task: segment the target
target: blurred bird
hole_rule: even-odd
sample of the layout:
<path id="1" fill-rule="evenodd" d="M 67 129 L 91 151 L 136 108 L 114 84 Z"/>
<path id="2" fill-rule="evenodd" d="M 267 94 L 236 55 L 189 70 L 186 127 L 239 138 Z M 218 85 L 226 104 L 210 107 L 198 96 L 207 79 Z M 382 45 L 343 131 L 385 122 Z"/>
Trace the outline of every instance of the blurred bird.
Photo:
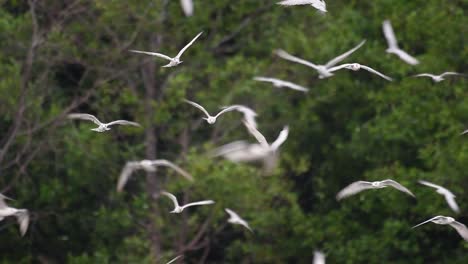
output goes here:
<path id="1" fill-rule="evenodd" d="M 188 17 L 192 16 L 194 11 L 194 5 L 192 0 L 180 0 L 180 1 L 184 14 Z"/>
<path id="2" fill-rule="evenodd" d="M 285 6 L 300 5 L 310 5 L 322 12 L 327 12 L 326 8 L 326 4 L 325 1 L 321 0 L 286 0 L 282 1 L 277 3 L 277 4 Z"/>
<path id="3" fill-rule="evenodd" d="M 445 72 L 439 75 L 437 75 L 426 73 L 418 74 L 413 77 L 426 77 L 433 78 L 431 79 L 435 82 L 440 82 L 444 80 L 445 80 L 444 76 L 451 76 L 455 75 L 460 76 L 465 76 L 465 75 L 460 73 L 454 72 Z"/>
<path id="4" fill-rule="evenodd" d="M 411 228 L 415 228 L 422 225 L 427 223 L 430 222 L 441 225 L 449 225 L 454 228 L 465 241 L 468 241 L 468 231 L 467 227 L 463 224 L 457 221 L 455 221 L 455 219 L 451 217 L 441 216 L 440 215 L 432 218 L 428 220 L 414 226 Z"/>
<path id="5" fill-rule="evenodd" d="M 377 75 L 389 81 L 392 81 L 392 78 L 389 77 L 367 66 L 359 64 L 360 63 L 351 63 L 347 64 L 343 64 L 329 69 L 327 69 L 331 72 L 337 71 L 344 68 L 347 69 L 355 71 L 360 71 L 358 70 L 363 69 L 367 71 Z"/>
<path id="6" fill-rule="evenodd" d="M 314 253 L 314 257 L 313 264 L 325 264 L 325 254 L 324 256 L 323 252 L 319 251 L 315 251 Z"/>
<path id="7" fill-rule="evenodd" d="M 24 236 L 27 231 L 29 223 L 29 213 L 27 209 L 18 209 L 11 207 L 10 207 L 6 204 L 5 199 L 11 200 L 13 200 L 1 194 L 0 195 L 0 221 L 1 221 L 6 217 L 11 216 L 15 216 L 19 225 L 20 232 L 21 236 Z"/>
<path id="8" fill-rule="evenodd" d="M 373 189 L 379 189 L 388 187 L 392 187 L 398 190 L 408 194 L 414 197 L 415 197 L 413 193 L 405 187 L 395 181 L 390 179 L 385 179 L 387 180 L 370 182 L 364 181 L 358 181 L 351 184 L 346 187 L 339 192 L 336 196 L 336 198 L 338 201 L 342 199 L 366 190 Z"/>
<path id="9" fill-rule="evenodd" d="M 157 167 L 162 166 L 171 168 L 184 177 L 189 180 L 193 182 L 193 178 L 190 174 L 171 162 L 163 159 L 157 160 L 147 160 L 135 161 L 127 162 L 122 171 L 119 177 L 117 188 L 117 192 L 121 192 L 126 184 L 132 173 L 136 170 L 142 169 L 148 172 L 155 172 Z"/>
<path id="10" fill-rule="evenodd" d="M 184 256 L 182 255 L 180 255 L 174 258 L 165 264 L 169 264 L 174 262 L 178 259 Z"/>
<path id="11" fill-rule="evenodd" d="M 268 143 L 266 139 L 253 125 L 246 121 L 243 121 L 243 122 L 250 134 L 254 136 L 257 140 L 262 148 L 267 152 L 273 152 L 277 151 L 280 146 L 285 142 L 288 136 L 289 132 L 289 127 L 285 126 L 281 132 L 279 134 L 276 140 L 271 144 Z"/>
<path id="12" fill-rule="evenodd" d="M 385 20 L 383 23 L 383 32 L 387 41 L 388 45 L 388 49 L 385 51 L 388 53 L 394 54 L 407 63 L 413 65 L 419 64 L 419 61 L 415 58 L 411 56 L 407 53 L 398 47 L 396 37 L 391 24 L 389 20 Z"/>
<path id="13" fill-rule="evenodd" d="M 275 51 L 276 55 L 284 59 L 294 62 L 299 63 L 314 69 L 319 73 L 319 79 L 328 78 L 334 75 L 328 70 L 337 64 L 342 61 L 361 47 L 365 44 L 366 40 L 362 40 L 357 46 L 346 52 L 336 57 L 328 62 L 324 65 L 317 65 L 308 61 L 299 58 L 289 54 L 285 51 L 280 49 Z"/>
<path id="14" fill-rule="evenodd" d="M 168 192 L 162 191 L 161 194 L 166 196 L 170 198 L 174 204 L 174 208 L 175 207 L 170 213 L 181 213 L 185 208 L 193 206 L 202 205 L 206 205 L 212 204 L 216 203 L 212 200 L 207 200 L 190 203 L 182 206 L 179 206 L 179 204 L 176 197 L 172 194 Z"/>
<path id="15" fill-rule="evenodd" d="M 308 92 L 308 89 L 302 86 L 295 84 L 291 82 L 285 81 L 278 79 L 274 78 L 262 77 L 255 77 L 254 80 L 259 81 L 265 82 L 269 82 L 273 84 L 273 86 L 277 87 L 278 88 L 282 88 L 284 87 L 303 92 Z"/>
<path id="16" fill-rule="evenodd" d="M 243 105 L 233 105 L 229 106 L 224 106 L 220 109 L 226 109 L 230 107 L 233 107 L 235 111 L 237 111 L 243 113 L 244 117 L 245 120 L 256 127 L 257 127 L 256 118 L 257 114 L 255 111 L 248 107 Z"/>
<path id="17" fill-rule="evenodd" d="M 194 38 L 181 50 L 179 52 L 176 56 L 172 58 L 166 55 L 159 53 L 142 51 L 134 50 L 128 50 L 131 52 L 144 54 L 159 57 L 170 61 L 169 64 L 162 66 L 163 67 L 173 67 L 178 65 L 184 61 L 179 60 L 181 59 L 180 58 L 185 51 L 190 47 L 203 32 L 201 32 Z"/>
<path id="18" fill-rule="evenodd" d="M 447 189 L 443 187 L 426 181 L 420 180 L 419 179 L 419 183 L 436 189 L 436 192 L 444 196 L 447 202 L 451 209 L 457 213 L 461 212 L 460 211 L 458 206 L 455 200 L 455 196 L 456 197 L 452 192 Z"/>
<path id="19" fill-rule="evenodd" d="M 229 223 L 241 225 L 248 229 L 249 231 L 253 232 L 247 222 L 243 219 L 235 212 L 228 208 L 225 208 L 225 210 L 230 216 L 230 218 L 228 220 Z"/>
<path id="20" fill-rule="evenodd" d="M 138 123 L 125 120 L 118 120 L 107 123 L 103 123 L 100 121 L 94 116 L 90 114 L 77 113 L 73 113 L 66 116 L 70 119 L 76 119 L 92 121 L 94 123 L 99 126 L 99 127 L 91 129 L 92 131 L 101 132 L 107 131 L 110 130 L 110 126 L 115 125 L 127 125 L 140 127 L 142 126 Z"/>
<path id="21" fill-rule="evenodd" d="M 214 116 L 212 116 L 206 111 L 204 107 L 203 107 L 197 103 L 185 99 L 184 101 L 187 103 L 188 103 L 202 111 L 207 117 L 202 119 L 207 121 L 208 124 L 214 124 L 219 116 L 227 112 L 235 110 L 239 107 L 237 106 L 229 106 L 224 108 L 224 109 Z"/>

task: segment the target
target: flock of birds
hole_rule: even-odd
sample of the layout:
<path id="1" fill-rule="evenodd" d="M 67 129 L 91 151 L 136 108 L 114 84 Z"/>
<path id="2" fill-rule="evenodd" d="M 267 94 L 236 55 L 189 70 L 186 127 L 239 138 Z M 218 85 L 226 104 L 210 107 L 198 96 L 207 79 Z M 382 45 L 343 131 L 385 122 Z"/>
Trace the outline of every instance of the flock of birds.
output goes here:
<path id="1" fill-rule="evenodd" d="M 234 105 L 221 107 L 222 110 L 215 115 L 211 115 L 201 104 L 188 100 L 183 101 L 205 114 L 204 120 L 211 125 L 215 123 L 220 116 L 228 112 L 235 111 L 243 114 L 243 123 L 247 130 L 258 142 L 253 144 L 246 141 L 236 141 L 217 148 L 213 152 L 212 157 L 221 157 L 234 162 L 244 162 L 263 161 L 266 171 L 271 171 L 275 167 L 279 148 L 287 139 L 289 132 L 289 127 L 285 126 L 280 132 L 276 140 L 270 144 L 257 128 L 256 118 L 258 113 L 248 107 L 241 105 Z M 310 67 L 316 71 L 320 79 L 332 77 L 337 70 L 346 69 L 354 71 L 362 69 L 374 74 L 388 81 L 393 81 L 391 78 L 368 66 L 357 63 L 348 63 L 337 65 L 364 45 L 366 41 L 364 40 L 355 47 L 331 60 L 324 65 L 316 64 L 294 56 L 281 49 L 274 51 L 276 55 L 283 59 Z M 144 170 L 148 172 L 155 172 L 158 167 L 169 167 L 188 180 L 193 181 L 193 176 L 167 159 L 152 160 L 128 161 L 122 170 L 117 185 L 117 191 L 121 192 L 135 170 Z M 365 181 L 357 181 L 342 189 L 335 197 L 339 201 L 366 190 L 391 187 L 413 197 L 416 197 L 410 190 L 394 180 L 387 179 L 380 181 L 371 182 Z M 387 53 L 394 54 L 407 64 L 415 65 L 420 62 L 399 47 L 390 21 L 385 20 L 382 26 L 384 35 L 388 44 Z M 8 206 L 4 200 L 13 200 L 0 193 L 0 221 L 9 216 L 16 216 L 22 237 L 26 232 L 29 224 L 29 214 L 27 209 L 19 209 Z M 90 130 L 97 132 L 104 132 L 109 131 L 111 126 L 118 125 L 142 127 L 139 123 L 125 120 L 118 120 L 107 123 L 103 123 L 96 117 L 90 114 L 80 113 L 73 113 L 68 115 L 68 119 L 76 119 L 90 121 L 99 126 Z M 413 229 L 429 222 L 441 225 L 449 225 L 455 229 L 464 240 L 468 241 L 468 230 L 466 226 L 453 218 L 439 215 L 414 226 Z M 164 67 L 174 67 L 182 63 L 181 57 L 184 53 L 203 33 L 199 32 L 174 58 L 161 53 L 133 50 L 128 51 L 157 57 L 170 61 Z M 271 83 L 274 87 L 287 88 L 302 92 L 308 92 L 307 88 L 291 82 L 270 77 L 256 76 L 255 81 Z M 444 196 L 450 208 L 456 213 L 460 212 L 453 193 L 444 187 L 425 181 L 420 180 L 420 184 L 433 188 L 441 195 Z M 189 203 L 181 206 L 174 195 L 166 191 L 161 191 L 162 195 L 168 197 L 174 205 L 174 209 L 169 213 L 180 213 L 188 207 L 214 204 L 214 200 L 206 200 Z M 324 0 L 285 0 L 277 4 L 286 6 L 297 5 L 310 5 L 322 12 L 327 12 Z M 240 225 L 253 233 L 248 223 L 233 210 L 225 208 L 226 212 L 229 216 L 228 223 Z M 456 75 L 465 75 L 454 72 L 446 72 L 439 75 L 424 73 L 416 75 L 414 77 L 429 77 L 435 82 L 443 81 L 445 76 Z M 188 16 L 193 14 L 193 0 L 181 0 L 182 7 Z M 314 264 L 320 264 L 325 263 L 325 255 L 317 250 L 314 255 Z M 182 257 L 181 254 L 166 264 L 171 263 Z M 467 129 L 462 134 L 468 133 Z"/>

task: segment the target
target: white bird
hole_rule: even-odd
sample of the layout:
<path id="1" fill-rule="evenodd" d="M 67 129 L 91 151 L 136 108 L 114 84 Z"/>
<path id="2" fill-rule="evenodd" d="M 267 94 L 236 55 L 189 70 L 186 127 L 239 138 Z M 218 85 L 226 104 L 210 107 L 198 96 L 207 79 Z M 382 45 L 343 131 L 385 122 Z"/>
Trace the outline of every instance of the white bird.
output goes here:
<path id="1" fill-rule="evenodd" d="M 390 179 L 385 179 L 387 180 L 370 182 L 366 181 L 357 181 L 349 185 L 340 191 L 336 196 L 336 198 L 338 201 L 342 199 L 366 190 L 373 189 L 379 189 L 389 187 L 391 187 L 415 197 L 413 193 L 408 189 L 395 181 Z"/>
<path id="2" fill-rule="evenodd" d="M 174 208 L 175 207 L 170 213 L 181 213 L 185 208 L 193 206 L 202 205 L 206 205 L 212 204 L 216 203 L 212 200 L 207 200 L 190 203 L 187 204 L 180 207 L 176 197 L 172 194 L 168 192 L 162 191 L 161 194 L 166 196 L 170 198 L 174 204 Z"/>
<path id="3" fill-rule="evenodd" d="M 347 69 L 354 71 L 358 71 L 361 69 L 363 69 L 367 71 L 377 75 L 389 81 L 392 81 L 392 78 L 389 77 L 367 66 L 359 64 L 360 63 L 347 63 L 349 64 L 344 64 L 330 68 L 331 69 L 327 69 L 331 72 L 334 72 L 344 68 Z"/>
<path id="4" fill-rule="evenodd" d="M 169 64 L 162 66 L 163 67 L 173 67 L 178 65 L 184 61 L 179 60 L 181 59 L 180 58 L 185 51 L 190 47 L 203 32 L 201 32 L 196 36 L 184 47 L 179 52 L 176 56 L 172 58 L 166 55 L 159 53 L 142 51 L 134 50 L 128 50 L 131 52 L 144 54 L 154 56 L 156 56 L 170 61 Z"/>
<path id="5" fill-rule="evenodd" d="M 168 167 L 174 170 L 181 175 L 187 179 L 193 182 L 193 177 L 187 172 L 168 160 L 162 159 L 157 160 L 147 160 L 135 161 L 127 162 L 122 171 L 119 177 L 117 187 L 117 191 L 120 192 L 122 191 L 128 180 L 134 171 L 137 170 L 142 169 L 148 172 L 155 172 L 157 167 L 161 166 Z"/>
<path id="6" fill-rule="evenodd" d="M 225 208 L 225 211 L 229 214 L 230 218 L 228 220 L 229 223 L 241 225 L 248 229 L 249 231 L 253 232 L 252 230 L 246 221 L 240 217 L 237 213 L 228 208 Z"/>
<path id="7" fill-rule="evenodd" d="M 439 75 L 437 75 L 426 73 L 418 74 L 413 77 L 430 77 L 435 82 L 440 82 L 446 79 L 443 77 L 453 75 L 463 76 L 465 75 L 460 73 L 454 72 L 445 72 Z"/>
<path id="8" fill-rule="evenodd" d="M 227 112 L 235 110 L 239 107 L 235 106 L 229 106 L 224 108 L 224 109 L 214 116 L 212 116 L 206 111 L 204 107 L 203 107 L 197 103 L 185 99 L 184 101 L 187 103 L 188 103 L 202 111 L 207 117 L 202 119 L 207 121 L 208 124 L 214 124 L 219 116 Z"/>
<path id="9" fill-rule="evenodd" d="M 310 5 L 322 12 L 327 12 L 326 8 L 326 4 L 324 0 L 285 0 L 283 1 L 277 3 L 277 4 L 285 6 L 302 5 Z"/>
<path id="10" fill-rule="evenodd" d="M 319 251 L 315 251 L 314 253 L 314 257 L 313 264 L 325 264 L 325 256 L 323 252 Z"/>
<path id="11" fill-rule="evenodd" d="M 440 215 L 432 218 L 428 220 L 414 226 L 411 228 L 415 228 L 422 225 L 427 223 L 430 222 L 441 225 L 449 225 L 454 228 L 465 241 L 468 241 L 468 228 L 463 224 L 457 221 L 453 218 L 452 217 L 440 216 Z"/>
<path id="12" fill-rule="evenodd" d="M 342 61 L 357 50 L 363 45 L 365 44 L 366 40 L 363 40 L 356 46 L 350 50 L 334 58 L 328 62 L 324 65 L 315 64 L 305 60 L 299 58 L 289 54 L 285 51 L 280 49 L 275 51 L 276 55 L 284 59 L 304 65 L 314 69 L 319 73 L 319 79 L 327 78 L 333 76 L 333 73 L 330 72 L 329 69 L 337 64 Z"/>
<path id="13" fill-rule="evenodd" d="M 387 41 L 388 45 L 388 49 L 385 51 L 388 53 L 394 54 L 407 63 L 413 65 L 419 64 L 419 61 L 415 58 L 410 55 L 406 52 L 399 48 L 397 42 L 396 37 L 391 24 L 389 20 L 385 20 L 383 23 L 383 32 Z"/>
<path id="14" fill-rule="evenodd" d="M 286 81 L 274 78 L 264 77 L 258 76 L 260 77 L 255 77 L 254 80 L 259 81 L 265 82 L 269 82 L 273 84 L 273 86 L 277 87 L 278 88 L 282 88 L 284 87 L 303 92 L 308 92 L 309 89 L 299 85 L 295 84 L 291 82 Z"/>
<path id="15" fill-rule="evenodd" d="M 165 264 L 169 264 L 174 262 L 178 259 L 184 256 L 182 255 L 180 255 L 174 258 Z"/>
<path id="16" fill-rule="evenodd" d="M 19 225 L 20 232 L 21 236 L 24 236 L 27 231 L 29 223 L 29 213 L 27 209 L 19 209 L 11 207 L 10 207 L 6 204 L 5 199 L 7 199 L 12 200 L 2 194 L 0 194 L 0 221 L 1 221 L 6 217 L 11 216 L 15 216 Z"/>
<path id="17" fill-rule="evenodd" d="M 256 127 L 257 127 L 256 119 L 257 115 L 257 113 L 252 109 L 246 106 L 242 105 L 233 105 L 229 106 L 224 106 L 220 109 L 226 109 L 230 107 L 235 107 L 234 110 L 243 113 L 244 117 L 245 120 Z"/>
<path id="18" fill-rule="evenodd" d="M 289 132 L 289 127 L 285 126 L 281 132 L 279 134 L 276 140 L 271 144 L 269 144 L 264 136 L 251 124 L 245 121 L 243 121 L 244 124 L 248 130 L 250 134 L 252 134 L 257 140 L 262 148 L 267 152 L 273 152 L 277 151 L 280 146 L 285 142 L 288 136 Z"/>
<path id="19" fill-rule="evenodd" d="M 188 17 L 192 16 L 194 11 L 194 5 L 192 0 L 180 0 L 180 1 L 184 14 Z"/>
<path id="20" fill-rule="evenodd" d="M 455 200 L 455 196 L 456 197 L 452 192 L 447 189 L 443 187 L 426 181 L 420 180 L 419 179 L 419 183 L 436 189 L 436 192 L 444 196 L 447 202 L 451 209 L 457 213 L 461 212 L 460 211 L 458 206 Z"/>
<path id="21" fill-rule="evenodd" d="M 107 123 L 103 123 L 100 121 L 94 116 L 90 114 L 77 113 L 73 113 L 66 116 L 70 119 L 75 119 L 86 120 L 91 121 L 97 125 L 99 126 L 96 128 L 91 129 L 92 131 L 101 132 L 107 131 L 110 130 L 110 126 L 115 125 L 128 125 L 140 127 L 142 126 L 138 123 L 125 120 L 118 120 Z"/>

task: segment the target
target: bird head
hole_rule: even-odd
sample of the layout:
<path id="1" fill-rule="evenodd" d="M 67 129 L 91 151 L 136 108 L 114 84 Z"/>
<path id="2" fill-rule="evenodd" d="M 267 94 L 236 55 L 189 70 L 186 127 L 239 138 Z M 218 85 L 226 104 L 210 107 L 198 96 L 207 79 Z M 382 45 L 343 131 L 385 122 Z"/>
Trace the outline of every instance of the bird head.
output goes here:
<path id="1" fill-rule="evenodd" d="M 216 118 L 211 116 L 207 118 L 202 118 L 205 120 L 210 124 L 214 124 L 216 120 Z"/>
<path id="2" fill-rule="evenodd" d="M 360 64 L 356 63 L 354 63 L 350 65 L 350 69 L 354 71 L 358 71 L 361 67 Z"/>

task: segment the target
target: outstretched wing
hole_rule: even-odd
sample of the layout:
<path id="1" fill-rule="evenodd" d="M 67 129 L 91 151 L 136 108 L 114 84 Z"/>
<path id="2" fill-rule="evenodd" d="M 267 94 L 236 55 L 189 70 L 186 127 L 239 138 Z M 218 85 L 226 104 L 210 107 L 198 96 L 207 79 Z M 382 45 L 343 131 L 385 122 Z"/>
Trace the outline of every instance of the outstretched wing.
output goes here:
<path id="1" fill-rule="evenodd" d="M 456 230 L 465 241 L 468 241 L 468 231 L 467 227 L 463 224 L 457 221 L 453 221 L 455 222 L 450 223 L 450 227 L 451 226 L 456 229 Z"/>
<path id="2" fill-rule="evenodd" d="M 352 65 L 353 64 L 346 63 L 348 64 L 343 64 L 333 67 L 327 70 L 330 72 L 334 72 L 340 70 L 344 68 L 346 68 Z"/>
<path id="3" fill-rule="evenodd" d="M 396 189 L 406 193 L 414 197 L 416 196 L 408 189 L 399 183 L 393 180 L 389 179 L 382 181 L 382 184 L 388 186 L 390 186 Z"/>
<path id="4" fill-rule="evenodd" d="M 432 221 L 438 219 L 438 218 L 442 218 L 445 216 L 436 216 L 432 218 L 427 220 L 412 227 L 412 228 L 416 228 L 417 227 L 425 224 Z"/>
<path id="5" fill-rule="evenodd" d="M 71 119 L 75 119 L 86 120 L 91 121 L 97 125 L 101 125 L 102 124 L 95 116 L 90 114 L 77 113 L 67 114 L 67 118 Z"/>
<path id="6" fill-rule="evenodd" d="M 304 87 L 291 82 L 279 80 L 283 86 L 290 88 L 294 90 L 300 91 L 303 92 L 308 92 L 309 90 L 309 89 Z"/>
<path id="7" fill-rule="evenodd" d="M 383 23 L 382 28 L 383 26 L 383 32 L 388 44 L 389 48 L 398 48 L 396 37 L 390 21 L 388 20 L 384 20 Z"/>
<path id="8" fill-rule="evenodd" d="M 353 53 L 363 45 L 365 44 L 366 40 L 363 40 L 362 42 L 357 45 L 357 46 L 350 50 L 329 61 L 325 66 L 327 68 L 333 67 L 335 65 L 340 62 Z"/>
<path id="9" fill-rule="evenodd" d="M 278 81 L 278 79 L 265 77 L 259 76 L 252 78 L 257 81 L 268 82 L 274 83 L 274 82 Z"/>
<path id="10" fill-rule="evenodd" d="M 207 205 L 216 203 L 212 200 L 203 200 L 205 201 L 201 201 L 185 204 L 187 205 L 182 206 L 182 209 L 184 209 L 189 207 L 201 205 Z"/>
<path id="11" fill-rule="evenodd" d="M 445 72 L 440 75 L 442 77 L 452 75 L 465 76 L 467 75 L 455 72 Z"/>
<path id="12" fill-rule="evenodd" d="M 187 179 L 191 181 L 193 181 L 193 176 L 178 166 L 173 163 L 169 161 L 164 159 L 160 159 L 160 160 L 151 161 L 152 165 L 159 166 L 163 166 L 172 168 L 174 170 L 181 175 Z"/>
<path id="13" fill-rule="evenodd" d="M 286 0 L 282 1 L 277 3 L 277 4 L 285 6 L 300 5 L 308 5 L 312 4 L 313 0 Z"/>
<path id="14" fill-rule="evenodd" d="M 414 77 L 427 77 L 434 78 L 438 76 L 431 74 L 427 73 L 424 73 L 420 74 L 414 75 Z"/>
<path id="15" fill-rule="evenodd" d="M 243 121 L 243 122 L 250 134 L 251 134 L 255 137 L 262 147 L 268 148 L 269 146 L 269 145 L 266 139 L 254 126 L 254 125 L 244 120 Z"/>
<path id="16" fill-rule="evenodd" d="M 415 65 L 419 64 L 419 61 L 415 58 L 410 55 L 406 52 L 400 49 L 398 49 L 394 51 L 395 54 L 401 58 L 399 59 L 401 59 L 407 63 L 411 65 Z"/>
<path id="17" fill-rule="evenodd" d="M 239 107 L 235 105 L 232 106 L 224 107 L 223 106 L 223 110 L 222 110 L 217 114 L 216 114 L 215 118 L 217 118 L 221 115 L 227 112 L 237 110 Z"/>
<path id="18" fill-rule="evenodd" d="M 459 213 L 460 211 L 459 207 L 455 200 L 455 196 L 453 195 L 446 194 L 444 195 L 447 202 L 449 206 L 454 212 Z"/>
<path id="19" fill-rule="evenodd" d="M 117 192 L 121 192 L 123 189 L 134 170 L 138 167 L 137 162 L 127 162 L 123 169 L 122 170 L 118 180 L 117 187 Z"/>
<path id="20" fill-rule="evenodd" d="M 352 195 L 356 194 L 360 192 L 368 189 L 372 189 L 373 187 L 371 182 L 363 181 L 358 181 L 353 183 L 352 183 L 346 187 L 341 190 L 336 196 L 336 198 L 338 201 L 342 199 L 346 198 Z"/>
<path id="21" fill-rule="evenodd" d="M 140 127 L 142 126 L 138 123 L 130 121 L 124 120 L 115 120 L 117 121 L 113 121 L 107 124 L 108 126 L 117 125 L 128 125 Z"/>
<path id="22" fill-rule="evenodd" d="M 287 126 L 285 126 L 281 132 L 279 134 L 276 140 L 271 144 L 271 148 L 274 150 L 277 150 L 286 140 L 288 136 L 289 132 L 289 127 Z"/>
<path id="23" fill-rule="evenodd" d="M 175 58 L 180 58 L 185 51 L 196 41 L 203 32 L 201 32 L 195 36 L 183 49 L 179 51 L 179 52 Z"/>
<path id="24" fill-rule="evenodd" d="M 171 61 L 172 59 L 172 58 L 166 55 L 160 53 L 150 52 L 135 50 L 129 50 L 130 52 L 144 54 L 158 57 Z"/>
<path id="25" fill-rule="evenodd" d="M 164 191 L 162 191 L 161 194 L 166 196 L 170 198 L 171 199 L 173 203 L 175 208 L 177 208 L 179 205 L 176 197 L 172 194 L 168 192 Z"/>
<path id="26" fill-rule="evenodd" d="M 389 77 L 369 67 L 364 65 L 361 65 L 361 68 L 368 71 L 381 77 L 389 81 L 392 81 L 392 78 Z"/>
<path id="27" fill-rule="evenodd" d="M 236 213 L 230 209 L 229 208 L 225 208 L 225 210 L 230 216 L 230 218 L 239 219 L 241 218 L 236 214 L 238 213 Z"/>
<path id="28" fill-rule="evenodd" d="M 423 185 L 424 185 L 437 189 L 439 189 L 448 190 L 446 189 L 441 186 L 422 180 L 419 180 L 418 182 Z"/>
<path id="29" fill-rule="evenodd" d="M 182 255 L 180 255 L 174 258 L 165 264 L 169 264 L 172 263 L 178 259 L 184 256 Z"/>
<path id="30" fill-rule="evenodd" d="M 286 51 L 279 49 L 274 52 L 276 55 L 282 58 L 287 60 L 305 65 L 312 68 L 316 70 L 319 70 L 318 66 L 312 63 L 307 61 L 291 55 L 286 52 Z"/>
<path id="31" fill-rule="evenodd" d="M 183 100 L 187 103 L 188 103 L 202 111 L 207 117 L 210 117 L 210 115 L 205 109 L 205 108 L 200 105 L 199 104 L 189 100 L 185 99 Z"/>
<path id="32" fill-rule="evenodd" d="M 20 213 L 19 211 L 16 215 L 20 230 L 21 236 L 24 236 L 27 231 L 29 224 L 29 213 L 27 210 L 23 209 L 22 209 Z"/>

